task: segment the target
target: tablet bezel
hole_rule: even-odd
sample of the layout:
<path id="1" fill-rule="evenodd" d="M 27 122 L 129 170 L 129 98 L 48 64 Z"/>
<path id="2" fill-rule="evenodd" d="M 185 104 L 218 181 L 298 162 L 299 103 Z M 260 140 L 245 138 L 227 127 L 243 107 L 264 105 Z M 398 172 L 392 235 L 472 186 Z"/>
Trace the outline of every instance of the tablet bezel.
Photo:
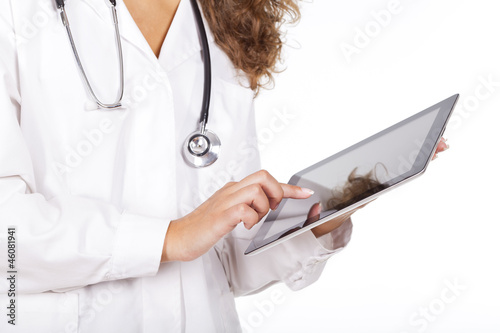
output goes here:
<path id="1" fill-rule="evenodd" d="M 273 222 L 261 223 L 260 228 L 246 250 L 244 255 L 254 255 L 283 242 L 347 212 L 365 204 L 409 181 L 423 174 L 427 168 L 435 152 L 459 97 L 458 93 L 444 100 L 369 137 L 293 175 L 287 184 L 296 185 L 303 175 L 327 163 L 364 145 L 368 142 L 376 139 L 414 120 L 434 111 L 439 108 L 438 114 L 435 119 L 424 142 L 433 142 L 432 149 L 423 153 L 427 156 L 424 165 L 415 167 L 404 174 L 390 180 L 384 183 L 387 187 L 356 202 L 307 225 L 284 236 L 289 231 L 300 224 L 295 224 L 283 232 L 264 239 L 263 238 L 271 227 Z M 421 148 L 420 155 L 426 148 L 424 143 Z M 283 205 L 280 204 L 277 213 L 279 214 Z M 307 219 L 305 219 L 301 224 L 307 224 Z M 255 244 L 259 241 L 259 245 Z"/>

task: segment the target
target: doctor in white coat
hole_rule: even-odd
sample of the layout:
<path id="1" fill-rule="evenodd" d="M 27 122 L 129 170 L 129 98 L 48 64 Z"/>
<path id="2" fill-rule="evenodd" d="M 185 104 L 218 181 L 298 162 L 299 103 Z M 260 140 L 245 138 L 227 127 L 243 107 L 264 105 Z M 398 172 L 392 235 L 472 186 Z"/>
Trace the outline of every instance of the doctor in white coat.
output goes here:
<path id="1" fill-rule="evenodd" d="M 327 259 L 348 244 L 352 225 L 347 215 L 321 233 L 308 232 L 256 256 L 246 257 L 243 253 L 257 229 L 251 227 L 284 197 L 307 198 L 308 191 L 280 184 L 266 172 L 260 171 L 253 107 L 254 91 L 248 87 L 248 82 L 214 40 L 212 32 L 206 26 L 212 58 L 213 86 L 208 127 L 220 136 L 222 148 L 219 160 L 209 167 L 197 169 L 188 166 L 181 156 L 181 148 L 187 135 L 197 128 L 203 89 L 203 66 L 199 36 L 190 1 L 116 1 L 125 65 L 123 107 L 112 110 L 101 110 L 91 100 L 83 84 L 54 0 L 2 0 L 0 6 L 0 262 L 2 277 L 15 270 L 15 284 L 5 278 L 0 279 L 0 332 L 121 332 L 241 332 L 233 297 L 255 293 L 281 281 L 293 290 L 301 289 L 318 279 Z M 114 99 L 119 82 L 113 23 L 108 2 L 104 0 L 72 0 L 65 3 L 72 30 L 84 67 L 96 93 L 103 99 Z M 150 24 L 165 10 L 171 14 L 167 36 L 157 44 L 138 24 L 150 7 L 160 13 L 152 16 Z M 8 267 L 7 244 L 9 226 L 15 229 L 15 256 Z M 15 305 L 13 326 L 7 307 L 13 299 Z"/>

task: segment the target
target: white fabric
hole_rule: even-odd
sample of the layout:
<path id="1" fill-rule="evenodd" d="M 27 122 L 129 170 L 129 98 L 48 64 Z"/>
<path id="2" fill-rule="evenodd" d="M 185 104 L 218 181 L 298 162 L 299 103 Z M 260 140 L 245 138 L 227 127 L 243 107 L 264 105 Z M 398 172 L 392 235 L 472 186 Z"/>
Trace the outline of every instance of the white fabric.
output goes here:
<path id="1" fill-rule="evenodd" d="M 241 332 L 233 297 L 252 294 L 281 281 L 294 290 L 307 286 L 318 278 L 328 258 L 346 245 L 350 238 L 351 222 L 318 239 L 308 232 L 256 256 L 246 257 L 243 252 L 257 229 L 249 231 L 240 225 L 206 254 L 190 262 L 160 263 L 163 241 L 170 221 L 189 213 L 227 181 L 239 180 L 260 168 L 254 119 L 253 92 L 242 86 L 233 65 L 209 35 L 213 66 L 213 91 L 208 128 L 218 134 L 222 142 L 221 158 L 209 168 L 194 169 L 187 166 L 181 156 L 181 145 L 188 134 L 196 129 L 199 118 L 203 80 L 201 49 L 189 1 L 182 0 L 158 59 L 154 55 L 121 0 L 117 4 L 125 61 L 125 89 L 124 108 L 112 111 L 95 110 L 82 84 L 65 32 L 52 0 L 2 0 L 0 6 L 0 242 L 0 272 L 7 272 L 6 239 L 7 226 L 17 227 L 17 313 L 16 328 L 9 325 L 3 312 L 0 327 L 1 332 Z M 67 2 L 68 15 L 81 58 L 97 95 L 106 102 L 114 100 L 118 86 L 118 70 L 110 12 L 104 0 L 76 0 Z M 0 304 L 7 304 L 8 281 L 2 277 L 0 284 Z"/>

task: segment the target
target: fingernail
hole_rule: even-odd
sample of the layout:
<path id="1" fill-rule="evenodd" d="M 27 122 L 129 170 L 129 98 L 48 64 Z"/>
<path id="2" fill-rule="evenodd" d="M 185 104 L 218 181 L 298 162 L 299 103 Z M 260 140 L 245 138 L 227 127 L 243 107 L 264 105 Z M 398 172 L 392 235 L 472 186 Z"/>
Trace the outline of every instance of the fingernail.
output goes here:
<path id="1" fill-rule="evenodd" d="M 321 202 L 319 202 L 319 206 L 318 204 L 320 212 L 324 211 L 323 210 L 323 206 Z"/>
<path id="2" fill-rule="evenodd" d="M 433 160 L 437 159 L 439 155 L 435 155 L 432 159 Z"/>
<path id="3" fill-rule="evenodd" d="M 449 144 L 446 144 L 445 148 L 442 150 L 444 151 L 449 149 Z"/>
<path id="4" fill-rule="evenodd" d="M 301 188 L 303 192 L 305 192 L 311 195 L 315 194 L 314 193 L 314 191 L 310 189 L 306 188 Z"/>

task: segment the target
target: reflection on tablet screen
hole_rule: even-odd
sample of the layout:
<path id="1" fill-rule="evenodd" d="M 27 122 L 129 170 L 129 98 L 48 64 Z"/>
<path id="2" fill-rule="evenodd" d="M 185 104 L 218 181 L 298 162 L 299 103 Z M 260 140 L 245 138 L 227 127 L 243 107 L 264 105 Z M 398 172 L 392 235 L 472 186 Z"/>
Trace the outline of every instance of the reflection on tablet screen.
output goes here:
<path id="1" fill-rule="evenodd" d="M 429 132 L 441 108 L 436 108 L 409 122 L 371 140 L 354 146 L 295 175 L 289 183 L 314 190 L 314 194 L 307 199 L 284 199 L 278 209 L 270 213 L 262 226 L 262 230 L 254 239 L 256 245 L 269 242 L 283 237 L 312 223 L 347 207 L 407 178 L 416 173 L 416 170 L 423 168 L 435 143 L 429 142 Z M 308 220 L 308 214 L 313 206 L 321 202 L 322 210 L 319 215 L 311 216 Z"/>
<path id="2" fill-rule="evenodd" d="M 363 175 L 356 174 L 357 168 L 353 169 L 343 186 L 340 186 L 331 190 L 330 196 L 325 196 L 320 200 L 312 204 L 311 207 L 307 210 L 308 214 L 304 218 L 304 214 L 276 219 L 264 238 L 267 238 L 277 233 L 282 234 L 278 237 L 281 238 L 299 229 L 317 221 L 322 218 L 343 209 L 380 191 L 389 186 L 381 183 L 378 179 L 376 173 L 377 167 Z M 289 205 L 297 205 L 299 200 L 290 200 Z M 376 166 L 384 167 L 380 164 Z"/>

